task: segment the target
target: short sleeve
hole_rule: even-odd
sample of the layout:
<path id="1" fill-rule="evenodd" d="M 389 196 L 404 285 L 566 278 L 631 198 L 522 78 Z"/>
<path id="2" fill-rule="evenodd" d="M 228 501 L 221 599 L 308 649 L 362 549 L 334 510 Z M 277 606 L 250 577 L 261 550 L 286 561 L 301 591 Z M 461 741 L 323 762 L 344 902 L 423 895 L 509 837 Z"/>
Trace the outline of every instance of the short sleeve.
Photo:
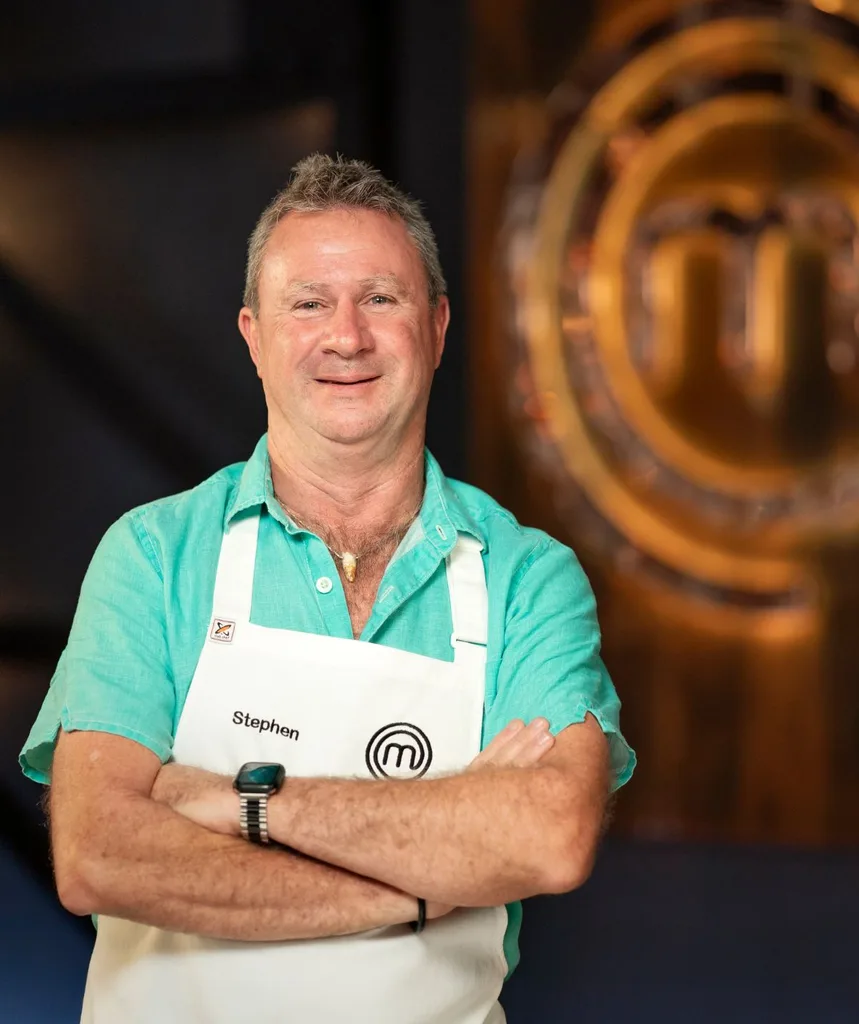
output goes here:
<path id="1" fill-rule="evenodd" d="M 593 591 L 573 551 L 558 542 L 546 537 L 525 562 L 513 582 L 506 618 L 504 644 L 498 669 L 495 698 L 487 716 L 485 739 L 486 743 L 515 717 L 528 721 L 539 715 L 547 718 L 555 735 L 571 724 L 581 722 L 590 711 L 609 740 L 614 790 L 628 781 L 635 767 L 635 755 L 621 734 L 619 721 L 620 701 L 600 655 L 600 633 Z"/>
<path id="2" fill-rule="evenodd" d="M 108 530 L 96 551 L 85 576 L 69 639 L 51 682 L 50 689 L 18 759 L 25 774 L 36 782 L 49 783 L 55 741 L 60 727 L 67 731 L 90 730 L 109 732 L 140 742 L 165 761 L 170 755 L 175 708 L 175 690 L 171 677 L 166 628 L 164 588 L 155 549 L 140 519 L 130 512 Z"/>

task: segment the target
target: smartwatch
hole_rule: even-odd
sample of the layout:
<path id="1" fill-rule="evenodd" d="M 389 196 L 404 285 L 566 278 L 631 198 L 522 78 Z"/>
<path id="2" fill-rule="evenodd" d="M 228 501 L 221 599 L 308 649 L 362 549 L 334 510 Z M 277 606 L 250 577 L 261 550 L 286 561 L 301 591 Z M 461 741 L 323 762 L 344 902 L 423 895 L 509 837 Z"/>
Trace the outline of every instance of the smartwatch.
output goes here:
<path id="1" fill-rule="evenodd" d="M 247 762 L 240 768 L 234 780 L 233 787 L 240 797 L 240 826 L 243 839 L 258 844 L 266 844 L 270 842 L 268 830 L 267 815 L 268 798 L 279 791 L 285 779 L 285 770 L 283 765 L 277 763 L 259 762 Z"/>

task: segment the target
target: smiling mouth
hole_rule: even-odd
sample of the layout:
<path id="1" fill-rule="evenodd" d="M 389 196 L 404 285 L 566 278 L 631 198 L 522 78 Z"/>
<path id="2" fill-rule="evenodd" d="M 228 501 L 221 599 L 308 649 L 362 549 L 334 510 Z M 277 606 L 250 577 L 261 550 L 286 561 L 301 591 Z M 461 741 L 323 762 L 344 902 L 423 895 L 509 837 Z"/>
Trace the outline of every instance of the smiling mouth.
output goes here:
<path id="1" fill-rule="evenodd" d="M 351 379 L 323 378 L 317 378 L 317 383 L 347 387 L 370 383 L 380 378 L 377 376 L 368 376 L 359 378 Z"/>

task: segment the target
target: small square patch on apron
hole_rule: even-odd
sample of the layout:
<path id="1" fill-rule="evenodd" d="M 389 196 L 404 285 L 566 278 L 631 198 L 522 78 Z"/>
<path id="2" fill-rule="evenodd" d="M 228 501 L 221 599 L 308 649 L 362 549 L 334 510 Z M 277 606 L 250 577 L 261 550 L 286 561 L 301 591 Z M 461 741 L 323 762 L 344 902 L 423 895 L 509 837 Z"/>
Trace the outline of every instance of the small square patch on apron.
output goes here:
<path id="1" fill-rule="evenodd" d="M 215 616 L 210 633 L 210 639 L 219 642 L 230 642 L 233 640 L 235 628 L 235 622 L 230 620 L 220 619 Z"/>

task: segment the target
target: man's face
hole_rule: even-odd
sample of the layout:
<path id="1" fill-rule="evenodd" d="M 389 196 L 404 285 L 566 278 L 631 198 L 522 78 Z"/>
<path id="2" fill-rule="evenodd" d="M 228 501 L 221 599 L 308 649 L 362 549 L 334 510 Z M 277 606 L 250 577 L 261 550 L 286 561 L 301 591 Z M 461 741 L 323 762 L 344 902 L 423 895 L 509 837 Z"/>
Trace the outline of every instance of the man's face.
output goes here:
<path id="1" fill-rule="evenodd" d="M 311 445 L 323 439 L 349 445 L 364 442 L 397 445 L 410 435 L 422 439 L 430 386 L 441 357 L 449 314 L 447 299 L 430 308 L 426 272 L 402 220 L 372 211 L 338 209 L 319 213 L 290 213 L 276 226 L 267 245 L 259 282 L 259 311 L 256 319 L 246 307 L 240 314 L 239 325 L 263 383 L 271 426 L 285 426 L 290 434 Z"/>

